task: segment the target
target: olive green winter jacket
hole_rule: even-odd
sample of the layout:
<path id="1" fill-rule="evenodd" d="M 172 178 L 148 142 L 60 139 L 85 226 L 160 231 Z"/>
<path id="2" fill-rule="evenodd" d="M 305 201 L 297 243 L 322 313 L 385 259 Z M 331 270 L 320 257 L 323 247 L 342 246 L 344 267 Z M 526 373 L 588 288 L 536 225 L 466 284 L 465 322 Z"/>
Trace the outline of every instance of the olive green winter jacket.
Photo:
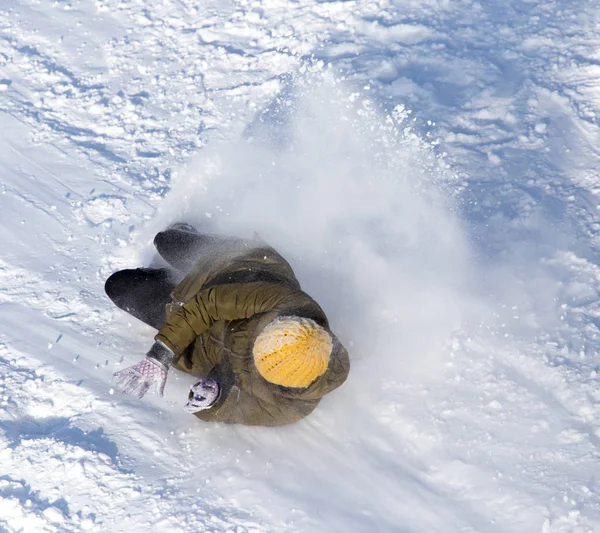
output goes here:
<path id="1" fill-rule="evenodd" d="M 173 294 L 175 303 L 168 306 L 166 322 L 155 338 L 171 348 L 176 355 L 173 366 L 194 376 L 215 378 L 221 387 L 221 395 L 214 406 L 195 415 L 202 420 L 255 425 L 275 426 L 297 421 L 313 411 L 323 396 L 340 386 L 346 380 L 349 370 L 348 353 L 333 334 L 334 346 L 329 365 L 325 373 L 307 387 L 302 389 L 282 387 L 266 381 L 258 372 L 253 362 L 252 349 L 256 337 L 266 325 L 279 316 L 299 316 L 313 319 L 330 332 L 328 322 L 322 309 L 312 298 L 302 291 L 290 265 L 274 249 L 263 243 L 245 243 L 242 250 L 237 246 L 228 249 L 221 246 L 201 258 L 193 269 L 176 288 Z"/>

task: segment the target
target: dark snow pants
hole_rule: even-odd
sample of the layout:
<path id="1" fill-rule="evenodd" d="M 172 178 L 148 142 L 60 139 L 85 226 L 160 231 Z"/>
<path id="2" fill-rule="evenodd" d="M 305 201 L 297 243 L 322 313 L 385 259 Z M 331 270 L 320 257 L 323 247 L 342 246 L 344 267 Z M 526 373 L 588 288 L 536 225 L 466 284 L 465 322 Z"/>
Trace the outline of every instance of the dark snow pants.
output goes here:
<path id="1" fill-rule="evenodd" d="M 156 329 L 160 329 L 166 320 L 165 305 L 171 302 L 171 294 L 179 279 L 193 268 L 197 260 L 207 249 L 241 240 L 235 237 L 227 237 L 209 234 L 202 234 L 188 224 L 175 224 L 168 229 L 157 234 L 154 240 L 154 244 L 159 254 L 172 268 L 142 268 L 121 270 L 111 275 L 105 283 L 105 291 L 111 300 L 121 309 Z"/>

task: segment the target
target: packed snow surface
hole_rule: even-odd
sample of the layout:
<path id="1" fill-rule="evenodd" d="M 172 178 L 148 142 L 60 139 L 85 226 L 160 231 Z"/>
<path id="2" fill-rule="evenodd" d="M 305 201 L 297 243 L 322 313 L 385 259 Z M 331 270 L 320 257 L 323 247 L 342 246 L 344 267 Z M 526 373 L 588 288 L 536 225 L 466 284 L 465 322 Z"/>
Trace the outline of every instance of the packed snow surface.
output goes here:
<path id="1" fill-rule="evenodd" d="M 600 205 L 600 6 L 595 2 L 434 0 L 406 1 L 163 0 L 5 1 L 0 6 L 0 369 L 0 532 L 204 532 L 600 533 L 600 270 L 598 209 Z M 112 373 L 138 361 L 151 345 L 154 331 L 112 306 L 103 292 L 104 281 L 114 270 L 151 264 L 153 233 L 181 219 L 201 229 L 247 236 L 257 232 L 290 259 L 305 290 L 320 302 L 351 355 L 351 378 L 303 422 L 276 429 L 204 424 L 181 409 L 194 378 L 172 370 L 164 398 L 130 399 L 113 388 Z"/>

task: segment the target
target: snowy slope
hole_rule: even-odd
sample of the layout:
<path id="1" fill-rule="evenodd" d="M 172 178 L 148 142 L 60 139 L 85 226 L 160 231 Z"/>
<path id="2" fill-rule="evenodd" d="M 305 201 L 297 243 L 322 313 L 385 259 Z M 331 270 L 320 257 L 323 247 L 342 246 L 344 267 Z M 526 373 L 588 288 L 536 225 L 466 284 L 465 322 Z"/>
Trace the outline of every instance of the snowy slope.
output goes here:
<path id="1" fill-rule="evenodd" d="M 134 0 L 11 2 L 0 4 L 0 243 L 0 531 L 217 532 L 402 532 L 579 533 L 600 531 L 599 467 L 600 425 L 598 182 L 600 163 L 600 8 L 592 2 L 356 1 L 163 1 L 150 4 Z M 172 371 L 164 398 L 130 399 L 112 390 L 111 373 L 137 361 L 151 344 L 153 332 L 109 305 L 102 283 L 113 270 L 152 262 L 152 234 L 181 218 L 210 229 L 246 235 L 257 231 L 289 257 L 305 289 L 321 302 L 352 356 L 351 379 L 304 422 L 276 429 L 204 425 L 180 409 L 192 378 Z"/>

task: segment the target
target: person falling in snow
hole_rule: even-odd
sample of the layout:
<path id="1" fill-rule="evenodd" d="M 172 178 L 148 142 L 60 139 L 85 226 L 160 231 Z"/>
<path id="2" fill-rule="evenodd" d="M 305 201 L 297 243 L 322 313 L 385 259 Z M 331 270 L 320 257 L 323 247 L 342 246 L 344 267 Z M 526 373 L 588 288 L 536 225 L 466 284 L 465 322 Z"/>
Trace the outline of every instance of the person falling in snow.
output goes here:
<path id="1" fill-rule="evenodd" d="M 262 241 L 201 234 L 188 224 L 176 224 L 155 236 L 154 245 L 172 269 L 139 268 L 117 271 L 105 283 L 105 292 L 117 306 L 158 330 L 154 344 L 141 362 L 116 373 L 117 387 L 125 393 L 141 398 L 151 389 L 162 396 L 170 366 L 201 378 L 191 389 L 184 409 L 203 420 L 252 425 L 276 426 L 298 421 L 313 411 L 324 395 L 339 387 L 346 380 L 349 370 L 349 354 L 329 328 L 327 317 L 318 304 L 303 291 L 290 265 L 279 253 Z"/>

